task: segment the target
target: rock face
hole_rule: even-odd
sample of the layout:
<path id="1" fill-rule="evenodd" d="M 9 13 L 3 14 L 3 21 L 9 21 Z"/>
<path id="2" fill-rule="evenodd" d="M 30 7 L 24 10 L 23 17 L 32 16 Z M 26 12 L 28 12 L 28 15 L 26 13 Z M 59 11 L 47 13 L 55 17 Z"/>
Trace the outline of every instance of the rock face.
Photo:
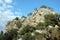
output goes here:
<path id="1" fill-rule="evenodd" d="M 39 22 L 44 22 L 45 18 L 44 18 L 44 15 L 46 15 L 46 14 L 55 14 L 56 12 L 54 12 L 46 8 L 41 8 L 41 9 L 36 10 L 28 19 L 27 18 L 22 18 L 20 20 L 14 20 L 12 22 L 9 23 L 9 25 L 7 24 L 6 30 L 11 30 L 12 28 L 19 28 L 17 27 L 17 24 L 19 24 L 19 22 L 22 22 L 21 24 L 22 26 L 21 26 L 23 28 L 24 26 L 29 25 L 36 27 L 36 26 Z M 23 21 L 23 22 L 22 21 Z"/>
<path id="2" fill-rule="evenodd" d="M 46 23 L 45 23 L 45 16 L 46 14 L 52 14 L 52 15 L 55 15 L 57 13 L 49 9 L 46 8 L 41 8 L 37 10 L 31 16 L 29 16 L 29 18 L 21 18 L 21 19 L 15 20 L 15 19 L 8 24 L 7 24 L 6 29 L 8 31 L 12 30 L 12 29 L 18 29 L 18 31 L 17 31 L 19 33 L 21 32 L 21 30 L 24 30 L 23 34 L 25 31 L 27 32 L 26 34 L 23 35 L 26 36 L 28 34 L 28 31 L 29 31 L 29 34 L 32 29 L 29 29 L 29 28 L 23 29 L 25 27 L 28 25 L 32 26 L 30 27 L 31 28 L 31 27 L 34 27 L 35 28 L 39 26 L 41 28 L 41 26 L 39 26 L 38 24 L 41 22 L 41 23 L 45 23 L 44 25 L 43 24 L 41 24 L 42 26 L 44 28 Z M 55 37 L 55 35 L 57 35 L 58 38 L 58 35 L 57 34 L 59 34 L 60 32 L 58 32 L 58 28 L 60 27 L 58 25 L 56 25 L 53 27 L 54 26 L 48 25 L 49 26 L 44 29 L 43 31 L 42 29 L 34 29 L 34 31 L 33 32 L 31 32 L 32 35 L 35 35 L 35 38 L 36 40 L 53 40 L 53 39 L 49 39 L 52 36 L 52 38 L 54 38 Z M 56 30 L 57 34 L 54 34 Z M 28 31 L 26 31 L 27 29 Z M 38 34 L 36 32 L 38 32 Z M 50 22 L 50 20 L 49 21 Z M 55 30 L 53 31 L 53 30 Z M 32 39 L 30 38 L 30 39 Z M 47 23 L 48 24 L 48 23 Z M 38 25 L 38 26 L 37 25 Z M 52 32 L 52 33 L 51 33 Z M 19 34 L 20 35 L 20 34 Z M 53 34 L 54 34 L 54 35 Z M 46 35 L 47 35 L 47 36 Z M 52 35 L 53 35 L 53 36 Z M 20 39 L 19 40 L 20 40 Z"/>
<path id="3" fill-rule="evenodd" d="M 6 27 L 6 30 L 9 31 L 12 29 L 18 29 L 19 26 L 20 28 L 21 23 L 20 25 L 20 20 L 15 20 L 11 21 Z"/>
<path id="4" fill-rule="evenodd" d="M 45 8 L 41 8 L 41 9 L 36 10 L 29 18 L 25 20 L 22 24 L 25 25 L 29 24 L 30 25 L 35 26 L 40 22 L 44 22 L 44 15 L 49 14 L 54 14 L 56 13 L 50 10 Z"/>

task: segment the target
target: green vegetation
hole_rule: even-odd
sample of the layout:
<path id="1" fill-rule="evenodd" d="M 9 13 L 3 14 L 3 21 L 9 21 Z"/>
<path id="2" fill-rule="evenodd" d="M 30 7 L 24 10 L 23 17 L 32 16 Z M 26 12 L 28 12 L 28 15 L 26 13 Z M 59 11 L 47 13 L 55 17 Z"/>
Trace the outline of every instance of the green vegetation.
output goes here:
<path id="1" fill-rule="evenodd" d="M 20 18 L 28 18 L 24 16 L 23 16 Z"/>
<path id="2" fill-rule="evenodd" d="M 3 31 L 1 31 L 0 34 L 0 40 L 3 40 L 4 36 Z"/>
<path id="3" fill-rule="evenodd" d="M 38 9 L 36 8 L 33 10 L 38 11 Z"/>
<path id="4" fill-rule="evenodd" d="M 23 19 L 22 22 L 26 21 L 24 20 L 28 18 L 24 16 L 22 16 L 21 19 Z"/>
<path id="5" fill-rule="evenodd" d="M 39 8 L 47 8 L 47 6 L 43 5 Z"/>
<path id="6" fill-rule="evenodd" d="M 58 24 L 58 14 L 46 14 L 45 17 L 45 25 L 48 26 L 49 25 L 54 26 Z"/>
<path id="7" fill-rule="evenodd" d="M 16 17 L 15 20 L 19 20 L 19 17 Z"/>
<path id="8" fill-rule="evenodd" d="M 9 31 L 4 34 L 4 40 L 13 40 L 13 39 L 17 40 L 17 30 L 15 29 L 13 29 Z"/>
<path id="9" fill-rule="evenodd" d="M 32 32 L 36 29 L 28 25 L 27 26 L 23 28 L 20 34 L 23 35 L 24 35 L 25 33 Z"/>
<path id="10" fill-rule="evenodd" d="M 23 40 L 35 40 L 35 39 L 31 34 L 31 32 L 26 33 L 23 37 Z"/>
<path id="11" fill-rule="evenodd" d="M 46 8 L 52 11 L 54 11 L 53 8 L 45 6 L 46 5 L 43 5 L 39 8 Z"/>
<path id="12" fill-rule="evenodd" d="M 34 13 L 29 13 L 28 16 L 30 16 Z"/>
<path id="13" fill-rule="evenodd" d="M 39 22 L 36 28 L 37 29 L 41 30 L 45 29 L 45 23 Z"/>

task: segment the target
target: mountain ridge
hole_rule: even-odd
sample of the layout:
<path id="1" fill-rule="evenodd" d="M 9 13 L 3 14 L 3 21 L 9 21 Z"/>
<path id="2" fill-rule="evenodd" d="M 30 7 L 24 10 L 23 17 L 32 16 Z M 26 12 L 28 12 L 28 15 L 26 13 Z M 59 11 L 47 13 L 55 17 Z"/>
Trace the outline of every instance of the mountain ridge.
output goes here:
<path id="1" fill-rule="evenodd" d="M 12 30 L 16 30 L 17 33 L 19 38 L 18 39 L 18 40 L 22 39 L 21 40 L 31 40 L 30 36 L 31 38 L 32 36 L 32 40 L 55 40 L 55 37 L 56 37 L 57 40 L 60 40 L 59 36 L 60 36 L 59 32 L 60 33 L 58 30 L 60 29 L 59 25 L 60 27 L 60 19 L 59 21 L 60 15 L 57 14 L 59 13 L 52 11 L 52 10 L 45 7 L 44 9 L 44 7 L 42 8 L 34 10 L 36 11 L 34 12 L 31 14 L 30 14 L 29 18 L 24 17 L 26 16 L 21 17 L 21 19 L 20 19 L 17 17 L 12 21 L 7 24 L 6 27 L 6 32 L 8 32 L 8 33 Z M 57 33 L 56 34 L 56 32 L 57 32 Z M 57 34 L 58 34 L 59 35 L 57 35 Z M 52 37 L 52 35 L 53 35 L 53 36 Z M 26 38 L 26 36 L 27 36 L 27 37 Z M 33 37 L 34 37 L 34 38 L 33 39 Z M 42 37 L 42 38 L 41 39 L 41 37 Z M 48 38 L 47 39 L 47 37 L 48 37 Z M 14 39 L 14 38 L 13 37 L 13 39 Z M 24 38 L 25 38 L 26 39 L 24 39 Z M 56 36 L 55 36 L 55 35 L 56 35 Z"/>

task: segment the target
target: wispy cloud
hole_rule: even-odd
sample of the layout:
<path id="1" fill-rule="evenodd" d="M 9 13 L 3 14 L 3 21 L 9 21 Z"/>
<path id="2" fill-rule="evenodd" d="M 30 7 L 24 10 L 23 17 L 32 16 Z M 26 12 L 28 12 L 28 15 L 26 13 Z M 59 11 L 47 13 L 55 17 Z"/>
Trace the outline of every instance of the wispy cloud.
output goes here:
<path id="1" fill-rule="evenodd" d="M 13 0 L 0 0 L 0 30 L 4 30 L 5 28 L 6 23 L 10 20 L 14 19 L 16 16 L 21 17 L 18 15 L 22 12 L 18 11 L 13 11 L 14 6 L 11 4 L 13 4 Z M 18 14 L 17 15 L 17 13 L 18 13 Z"/>
<path id="2" fill-rule="evenodd" d="M 12 3 L 14 1 L 10 0 L 4 0 L 6 4 L 7 3 Z"/>

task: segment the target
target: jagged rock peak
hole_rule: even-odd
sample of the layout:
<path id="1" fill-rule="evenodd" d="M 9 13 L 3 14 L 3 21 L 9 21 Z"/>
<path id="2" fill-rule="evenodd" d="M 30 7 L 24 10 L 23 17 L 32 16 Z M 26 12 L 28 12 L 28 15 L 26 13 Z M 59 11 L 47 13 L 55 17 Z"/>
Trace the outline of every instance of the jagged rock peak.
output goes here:
<path id="1" fill-rule="evenodd" d="M 12 21 L 8 24 L 7 25 L 6 29 L 9 30 L 13 29 L 12 28 L 25 27 L 23 26 L 30 25 L 35 27 L 39 22 L 43 22 L 43 24 L 45 20 L 44 15 L 49 14 L 55 14 L 57 13 L 49 9 L 45 8 L 41 8 L 36 10 L 35 11 L 32 15 L 30 15 L 28 19 L 26 17 L 22 16 L 20 20 L 17 16 L 13 21 Z M 19 27 L 17 27 L 17 26 L 18 26 Z"/>

